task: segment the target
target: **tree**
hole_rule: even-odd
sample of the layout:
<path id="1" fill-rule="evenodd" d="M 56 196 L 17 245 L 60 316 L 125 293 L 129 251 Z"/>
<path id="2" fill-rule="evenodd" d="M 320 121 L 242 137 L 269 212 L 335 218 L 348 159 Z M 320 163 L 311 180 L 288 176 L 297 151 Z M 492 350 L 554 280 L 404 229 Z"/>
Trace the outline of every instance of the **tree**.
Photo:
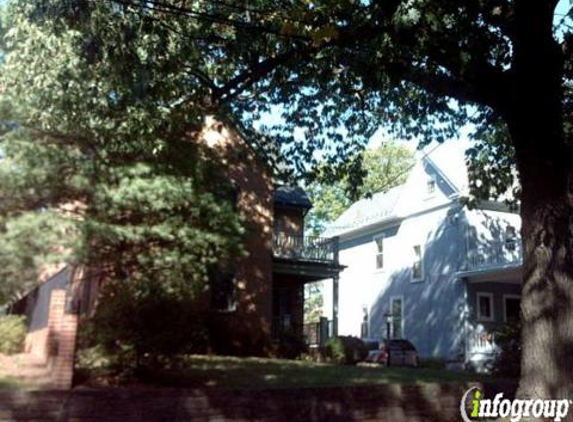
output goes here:
<path id="1" fill-rule="evenodd" d="M 312 161 L 316 159 L 313 148 L 323 148 L 327 137 L 337 144 L 330 159 L 337 162 L 359 149 L 377 124 L 386 123 L 408 138 L 420 137 L 426 142 L 451 136 L 462 123 L 472 121 L 480 132 L 495 126 L 501 144 L 484 146 L 493 157 L 504 158 L 504 152 L 509 152 L 518 171 L 524 252 L 522 300 L 523 350 L 519 396 L 541 398 L 570 397 L 573 390 L 573 262 L 573 211 L 572 114 L 573 96 L 571 91 L 573 32 L 566 19 L 561 27 L 562 35 L 559 39 L 554 35 L 553 21 L 557 0 L 532 2 L 526 0 L 444 1 L 417 0 L 381 2 L 330 1 L 275 3 L 275 1 L 249 2 L 249 8 L 256 8 L 261 25 L 250 25 L 248 31 L 235 24 L 236 31 L 249 39 L 248 60 L 242 60 L 244 72 L 230 80 L 246 81 L 247 89 L 258 101 L 235 101 L 234 110 L 239 113 L 268 109 L 267 104 L 282 104 L 285 125 L 268 130 L 292 148 L 286 151 Z M 289 133 L 300 127 L 308 138 L 298 144 Z M 237 22 L 251 13 L 243 6 L 243 12 L 233 16 Z M 281 35 L 270 34 L 273 22 Z M 238 60 L 230 48 L 228 60 Z M 341 124 L 348 130 L 344 137 L 339 130 Z"/>
<path id="2" fill-rule="evenodd" d="M 6 34 L 3 39 L 2 72 L 0 79 L 3 129 L 0 146 L 3 155 L 0 166 L 0 260 L 3 264 L 0 300 L 4 300 L 34 285 L 38 272 L 48 259 L 98 268 L 110 288 L 129 282 L 134 286 L 129 291 L 138 299 L 157 291 L 170 300 L 189 300 L 202 290 L 213 267 L 241 256 L 241 221 L 228 198 L 232 188 L 210 156 L 194 138 L 206 114 L 193 103 L 193 95 L 203 96 L 199 85 L 169 71 L 180 56 L 198 57 L 192 48 L 171 43 L 172 34 L 154 22 L 132 16 L 121 21 L 115 19 L 114 7 L 94 7 L 89 22 L 77 17 L 76 25 L 46 18 L 39 5 L 22 2 L 11 5 L 5 17 Z M 182 104 L 174 102 L 178 92 L 190 100 Z M 146 27 L 147 33 L 136 33 Z"/>
<path id="3" fill-rule="evenodd" d="M 309 283 L 305 285 L 304 296 L 304 324 L 313 323 L 317 323 L 322 315 L 323 310 L 324 302 L 322 291 L 323 286 L 321 282 L 314 283 Z"/>
<path id="4" fill-rule="evenodd" d="M 289 157 L 297 174 L 312 177 L 318 161 L 325 161 L 344 170 L 345 157 L 354 157 L 381 123 L 390 126 L 401 137 L 440 141 L 456 132 L 463 123 L 473 122 L 479 131 L 495 129 L 500 144 L 483 146 L 490 155 L 507 161 L 504 151 L 511 155 L 509 162 L 516 165 L 521 191 L 522 238 L 524 243 L 523 324 L 523 355 L 519 395 L 543 398 L 570 397 L 573 384 L 573 278 L 573 223 L 571 142 L 573 99 L 571 91 L 573 34 L 566 18 L 562 21 L 560 38 L 554 35 L 553 20 L 557 0 L 541 1 L 514 0 L 454 1 L 406 0 L 377 1 L 328 0 L 279 2 L 274 0 L 226 1 L 116 0 L 116 21 L 129 13 L 158 21 L 199 52 L 203 59 L 188 70 L 185 56 L 179 66 L 198 82 L 204 95 L 194 103 L 206 110 L 224 110 L 241 118 L 246 126 L 280 103 L 285 123 L 262 128 L 279 142 L 282 152 Z M 75 24 L 97 7 L 91 1 L 68 1 L 59 3 L 43 2 L 38 11 L 44 16 L 60 16 L 60 21 Z M 360 165 L 349 174 L 350 183 L 361 180 Z M 86 36 L 86 53 L 102 42 L 90 43 Z M 305 136 L 293 136 L 295 127 Z"/>
<path id="5" fill-rule="evenodd" d="M 404 183 L 414 162 L 414 154 L 407 148 L 394 142 L 385 142 L 375 149 L 366 149 L 360 155 L 364 177 L 361 185 L 356 188 L 350 184 L 348 177 L 334 182 L 313 182 L 306 188 L 313 206 L 306 218 L 306 226 L 313 234 L 318 236 L 325 229 L 327 225 L 335 220 L 354 202 L 361 198 L 370 196 L 376 193 L 384 193 L 394 187 Z M 329 181 L 328 168 L 323 168 L 319 175 L 323 175 Z"/>

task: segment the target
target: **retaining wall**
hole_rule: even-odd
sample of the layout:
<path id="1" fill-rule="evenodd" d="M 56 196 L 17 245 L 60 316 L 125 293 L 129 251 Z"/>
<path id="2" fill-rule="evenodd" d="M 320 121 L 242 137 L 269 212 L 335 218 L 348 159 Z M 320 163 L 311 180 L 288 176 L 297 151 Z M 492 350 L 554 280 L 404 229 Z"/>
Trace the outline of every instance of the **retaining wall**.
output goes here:
<path id="1" fill-rule="evenodd" d="M 0 392 L 0 422 L 16 421 L 59 422 L 97 421 L 116 422 L 166 421 L 170 422 L 189 421 L 276 421 L 280 422 L 315 421 L 444 422 L 461 421 L 459 409 L 461 396 L 470 386 L 479 385 L 474 383 L 457 384 L 389 385 L 357 387 L 348 387 L 254 390 L 247 391 L 195 389 L 77 389 L 65 392 L 30 392 L 16 393 Z M 515 386 L 509 385 L 481 385 L 487 397 L 503 390 L 510 397 Z"/>

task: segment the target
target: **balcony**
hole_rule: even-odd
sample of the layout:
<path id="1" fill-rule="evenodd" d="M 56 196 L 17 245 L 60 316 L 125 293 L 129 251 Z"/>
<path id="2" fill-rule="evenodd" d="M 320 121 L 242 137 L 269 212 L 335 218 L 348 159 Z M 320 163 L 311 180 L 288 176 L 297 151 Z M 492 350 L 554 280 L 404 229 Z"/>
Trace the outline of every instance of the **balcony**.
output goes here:
<path id="1" fill-rule="evenodd" d="M 326 238 L 288 234 L 284 232 L 275 232 L 273 235 L 273 257 L 278 258 L 296 261 L 322 263 L 338 264 L 338 251 L 339 245 L 338 238 Z"/>
<path id="2" fill-rule="evenodd" d="M 481 245 L 474 249 L 469 250 L 465 270 L 472 271 L 519 266 L 522 264 L 522 246 L 520 240 L 516 240 L 505 242 L 493 242 Z"/>

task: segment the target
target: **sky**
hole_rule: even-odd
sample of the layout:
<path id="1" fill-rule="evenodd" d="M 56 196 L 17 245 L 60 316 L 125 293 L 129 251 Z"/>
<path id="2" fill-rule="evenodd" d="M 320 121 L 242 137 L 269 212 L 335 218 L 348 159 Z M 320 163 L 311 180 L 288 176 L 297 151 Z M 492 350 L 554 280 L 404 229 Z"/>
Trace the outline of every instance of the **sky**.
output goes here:
<path id="1" fill-rule="evenodd" d="M 440 154 L 446 162 L 449 152 L 453 157 L 459 155 L 460 148 L 464 150 L 472 146 L 472 142 L 467 135 L 473 130 L 472 126 L 468 124 L 460 129 L 458 138 L 448 140 L 442 145 L 438 147 Z M 554 25 L 558 25 L 573 6 L 573 0 L 560 0 L 555 10 Z M 382 125 L 371 138 L 368 144 L 367 148 L 376 148 L 382 142 L 391 139 L 384 127 Z M 264 116 L 259 123 L 257 127 L 261 124 L 271 125 L 281 122 L 280 114 L 281 108 L 277 106 L 270 114 Z M 414 142 L 401 141 L 407 147 L 415 150 L 418 145 Z M 297 132 L 295 128 L 295 134 L 299 139 L 303 139 L 304 134 L 301 130 Z M 434 144 L 430 144 L 425 149 L 426 151 L 431 150 L 437 146 Z M 559 38 L 560 34 L 558 31 L 557 35 Z"/>

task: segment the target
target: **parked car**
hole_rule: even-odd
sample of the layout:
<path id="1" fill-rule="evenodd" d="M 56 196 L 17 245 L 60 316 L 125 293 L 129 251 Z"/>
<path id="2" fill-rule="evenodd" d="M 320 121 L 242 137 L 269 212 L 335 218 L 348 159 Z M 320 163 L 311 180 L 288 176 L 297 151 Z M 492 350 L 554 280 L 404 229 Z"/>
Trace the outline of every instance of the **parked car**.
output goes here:
<path id="1" fill-rule="evenodd" d="M 380 344 L 379 348 L 374 350 L 370 350 L 364 362 L 375 363 L 387 366 L 408 366 L 417 367 L 419 363 L 419 355 L 414 345 L 410 341 L 403 339 L 395 339 L 391 340 L 383 340 Z"/>

